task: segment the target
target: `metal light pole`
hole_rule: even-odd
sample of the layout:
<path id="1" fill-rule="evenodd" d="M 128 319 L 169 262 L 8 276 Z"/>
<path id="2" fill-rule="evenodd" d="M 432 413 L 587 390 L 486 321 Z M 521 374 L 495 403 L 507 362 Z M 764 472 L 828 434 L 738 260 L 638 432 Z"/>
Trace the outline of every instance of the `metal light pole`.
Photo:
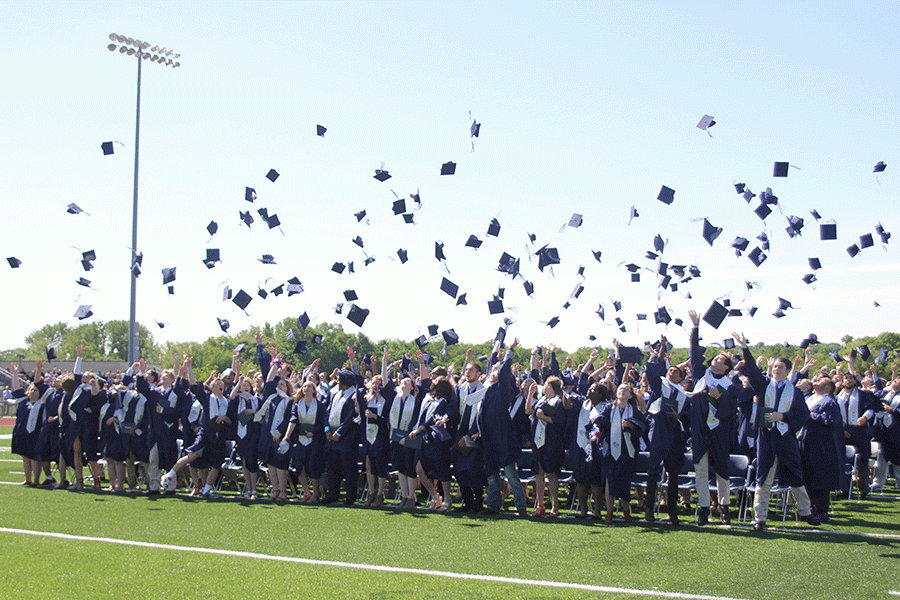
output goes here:
<path id="1" fill-rule="evenodd" d="M 139 359 L 139 329 L 136 319 L 136 291 L 137 277 L 140 272 L 140 263 L 142 256 L 137 249 L 138 188 L 141 80 L 141 62 L 148 59 L 154 63 L 175 68 L 179 67 L 181 63 L 174 61 L 181 56 L 170 49 L 157 46 L 152 46 L 147 42 L 118 35 L 113 33 L 108 37 L 112 42 L 107 47 L 111 52 L 118 49 L 120 53 L 137 58 L 137 97 L 133 196 L 131 278 L 130 315 L 128 341 L 128 363 L 132 364 Z"/>

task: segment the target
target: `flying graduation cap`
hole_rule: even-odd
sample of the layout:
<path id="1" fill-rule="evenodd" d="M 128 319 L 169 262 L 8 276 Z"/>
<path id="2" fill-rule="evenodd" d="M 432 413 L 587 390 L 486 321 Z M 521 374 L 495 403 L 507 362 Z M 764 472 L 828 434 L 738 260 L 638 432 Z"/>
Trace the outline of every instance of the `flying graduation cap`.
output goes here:
<path id="1" fill-rule="evenodd" d="M 538 268 L 543 273 L 544 267 L 559 264 L 560 260 L 557 248 L 550 248 L 546 245 L 534 253 L 539 257 Z"/>
<path id="2" fill-rule="evenodd" d="M 387 170 L 380 169 L 376 169 L 375 172 L 374 178 L 381 182 L 383 182 L 392 177 Z"/>
<path id="3" fill-rule="evenodd" d="M 279 173 L 274 169 L 270 169 L 266 176 L 266 178 L 270 180 L 271 182 L 275 182 L 278 178 L 279 177 Z"/>
<path id="4" fill-rule="evenodd" d="M 316 127 L 316 132 L 317 136 L 322 137 L 324 138 L 327 128 L 321 125 L 317 124 Z"/>
<path id="5" fill-rule="evenodd" d="M 6 261 L 7 260 L 11 268 L 18 268 L 21 266 L 22 262 L 21 260 L 15 257 L 7 257 Z M 86 269 L 84 270 L 88 270 L 90 269 Z"/>
<path id="6" fill-rule="evenodd" d="M 76 214 L 83 213 L 89 216 L 91 214 L 87 213 L 76 204 L 71 202 L 67 207 L 67 214 Z"/>
<path id="7" fill-rule="evenodd" d="M 442 165 L 440 173 L 442 175 L 454 175 L 456 168 L 456 163 L 449 161 Z"/>
<path id="8" fill-rule="evenodd" d="M 674 195 L 675 191 L 667 186 L 663 185 L 658 195 L 657 199 L 665 204 L 670 205 L 674 202 Z M 634 216 L 639 216 L 635 214 Z"/>
<path id="9" fill-rule="evenodd" d="M 716 122 L 712 116 L 708 115 L 703 115 L 696 127 L 702 130 L 707 132 L 710 137 L 712 137 L 708 130 L 710 128 L 716 124 Z"/>
<path id="10" fill-rule="evenodd" d="M 712 248 L 714 240 L 722 233 L 723 229 L 720 227 L 713 226 L 708 220 L 709 219 L 704 218 L 703 229 L 702 236 Z"/>

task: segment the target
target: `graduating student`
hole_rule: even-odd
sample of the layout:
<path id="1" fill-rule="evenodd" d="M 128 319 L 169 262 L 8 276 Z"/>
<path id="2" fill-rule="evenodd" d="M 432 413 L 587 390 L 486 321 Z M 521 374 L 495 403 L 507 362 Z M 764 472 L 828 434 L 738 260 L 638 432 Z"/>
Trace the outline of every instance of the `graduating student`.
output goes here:
<path id="1" fill-rule="evenodd" d="M 260 408 L 260 399 L 252 393 L 252 381 L 239 374 L 238 380 L 231 393 L 229 407 L 229 418 L 236 423 L 236 441 L 238 454 L 240 458 L 245 482 L 245 490 L 239 495 L 253 500 L 257 499 L 257 486 L 259 470 L 259 450 L 262 414 L 258 419 L 257 414 Z"/>
<path id="2" fill-rule="evenodd" d="M 358 430 L 361 420 L 358 399 L 359 378 L 356 371 L 341 368 L 338 372 L 338 386 L 331 400 L 325 427 L 327 470 L 329 474 L 329 482 L 324 503 L 336 503 L 339 499 L 342 480 L 346 490 L 344 504 L 353 505 L 356 501 L 358 470 L 357 460 L 358 454 Z M 347 352 L 354 369 L 356 368 L 356 356 L 353 348 L 348 348 Z"/>
<path id="3" fill-rule="evenodd" d="M 53 377 L 51 394 L 44 402 L 43 420 L 39 427 L 40 431 L 36 444 L 36 451 L 43 459 L 43 467 L 46 477 L 40 487 L 51 488 L 57 483 L 52 474 L 50 461 L 54 461 L 58 463 L 60 451 L 59 422 L 59 411 L 60 403 L 65 394 L 62 388 L 60 377 Z"/>
<path id="4" fill-rule="evenodd" d="M 265 415 L 260 436 L 260 456 L 264 457 L 268 467 L 269 476 L 272 486 L 271 499 L 275 501 L 287 501 L 287 491 L 288 469 L 290 465 L 292 440 L 285 436 L 293 409 L 293 392 L 290 381 L 286 378 L 289 374 L 280 354 L 278 354 L 268 375 L 262 396 L 264 400 L 259 412 Z"/>
<path id="5" fill-rule="evenodd" d="M 486 390 L 482 380 L 482 369 L 479 363 L 472 360 L 473 351 L 470 347 L 466 355 L 466 364 L 463 371 L 464 380 L 459 383 L 455 389 L 457 400 L 448 405 L 449 422 L 447 428 L 453 438 L 453 473 L 459 486 L 463 502 L 456 512 L 480 512 L 483 508 L 483 492 L 485 480 L 480 438 L 476 421 L 478 411 Z"/>
<path id="6" fill-rule="evenodd" d="M 894 364 L 892 378 L 888 386 L 876 394 L 882 404 L 882 410 L 880 418 L 876 419 L 874 436 L 879 445 L 880 450 L 875 469 L 875 482 L 883 487 L 888 477 L 888 466 L 892 465 L 896 481 L 900 484 L 900 478 L 897 477 L 900 466 L 900 379 L 897 375 L 897 365 Z"/>
<path id="7" fill-rule="evenodd" d="M 123 403 L 126 390 L 125 386 L 118 386 L 108 391 L 106 403 L 101 407 L 101 451 L 107 462 L 110 486 L 107 491 L 114 492 L 124 492 L 126 462 L 129 454 L 129 445 L 128 434 L 122 424 L 126 422 L 126 410 Z"/>
<path id="8" fill-rule="evenodd" d="M 637 399 L 633 384 L 623 383 L 618 386 L 615 401 L 604 406 L 599 416 L 593 423 L 599 430 L 603 446 L 603 476 L 605 487 L 607 512 L 605 520 L 607 524 L 612 522 L 614 499 L 618 499 L 626 522 L 632 522 L 629 504 L 631 483 L 634 473 L 634 463 L 639 449 L 640 439 L 647 430 L 646 419 L 637 406 Z"/>
<path id="9" fill-rule="evenodd" d="M 564 394 L 562 380 L 552 375 L 543 384 L 541 397 L 535 402 L 534 398 L 538 383 L 534 383 L 526 400 L 526 414 L 534 416 L 532 432 L 533 445 L 536 450 L 538 469 L 536 484 L 535 508 L 532 516 L 545 516 L 544 493 L 545 476 L 548 481 L 552 505 L 549 516 L 559 516 L 559 492 L 558 477 L 565 459 L 566 429 L 566 411 L 571 410 L 572 404 L 568 397 Z M 534 368 L 531 373 L 536 374 Z"/>
<path id="10" fill-rule="evenodd" d="M 23 384 L 20 378 L 18 365 L 11 365 L 13 398 L 16 405 L 16 417 L 11 440 L 11 453 L 22 456 L 25 479 L 24 484 L 30 486 L 36 486 L 40 480 L 40 462 L 37 452 L 37 440 L 40 432 L 38 425 L 42 419 L 44 401 L 49 397 L 49 389 L 42 381 L 42 373 L 43 361 L 39 360 L 36 366 L 34 380 L 27 388 L 23 390 Z"/>
<path id="11" fill-rule="evenodd" d="M 796 501 L 799 515 L 808 522 L 814 524 L 809 497 L 803 484 L 803 469 L 797 436 L 809 417 L 809 410 L 801 392 L 794 387 L 787 379 L 792 363 L 788 358 L 776 358 L 772 367 L 772 379 L 767 378 L 756 364 L 743 334 L 732 333 L 741 345 L 745 372 L 758 398 L 752 419 L 757 429 L 756 445 L 757 449 L 757 493 L 754 500 L 755 523 L 753 531 L 761 531 L 765 528 L 771 487 L 776 475 L 781 483 L 789 485 Z"/>
<path id="12" fill-rule="evenodd" d="M 834 384 L 830 379 L 820 378 L 813 384 L 815 394 L 806 401 L 810 409 L 810 416 L 801 432 L 799 440 L 803 465 L 804 481 L 814 512 L 813 518 L 817 524 L 829 522 L 830 494 L 831 490 L 839 490 L 844 459 L 844 441 L 841 411 L 833 395 L 835 388 Z"/>
<path id="13" fill-rule="evenodd" d="M 381 373 L 371 378 L 367 384 L 365 403 L 363 437 L 363 445 L 368 491 L 367 499 L 364 505 L 377 507 L 384 505 L 384 490 L 387 477 L 390 451 L 390 429 L 388 418 L 391 408 L 391 400 L 394 395 L 394 383 L 388 376 L 388 366 L 389 355 L 385 346 L 382 358 Z M 378 366 L 374 355 L 371 359 L 373 370 Z"/>
<path id="14" fill-rule="evenodd" d="M 382 391 L 386 394 L 394 393 L 388 415 L 391 438 L 391 462 L 398 475 L 402 499 L 400 509 L 414 509 L 417 484 L 416 461 L 416 449 L 408 446 L 409 433 L 418 421 L 420 407 L 425 394 L 424 387 L 420 387 L 420 393 L 414 395 L 415 385 L 411 376 L 405 376 L 400 380 L 399 391 L 396 387 L 389 391 Z M 421 351 L 417 351 L 416 356 L 420 365 L 420 372 L 424 372 L 424 356 Z"/>
<path id="15" fill-rule="evenodd" d="M 160 494 L 160 474 L 172 468 L 178 459 L 177 439 L 178 435 L 178 423 L 184 410 L 183 406 L 187 400 L 182 389 L 175 386 L 176 380 L 175 369 L 178 369 L 178 353 L 174 357 L 175 364 L 173 369 L 166 369 L 160 374 L 154 373 L 153 377 L 144 377 L 143 373 L 146 369 L 146 363 L 143 358 L 139 362 L 139 372 L 136 378 L 136 390 L 147 399 L 145 411 L 148 428 L 146 445 L 148 449 L 147 454 L 149 488 L 146 493 L 151 495 Z M 174 489 L 166 492 L 173 493 Z"/>
<path id="16" fill-rule="evenodd" d="M 309 377 L 302 384 L 296 395 L 285 438 L 298 440 L 293 447 L 291 463 L 293 469 L 298 473 L 300 504 L 313 503 L 319 502 L 320 488 L 319 484 L 325 467 L 325 438 L 324 429 L 329 406 L 319 401 L 315 381 Z"/>
<path id="17" fill-rule="evenodd" d="M 869 469 L 868 465 L 871 454 L 871 441 L 873 437 L 872 425 L 874 421 L 875 411 L 879 409 L 880 405 L 874 394 L 861 388 L 859 384 L 858 373 L 854 372 L 848 356 L 848 373 L 843 376 L 841 383 L 841 389 L 836 398 L 841 411 L 844 427 L 845 444 L 853 445 L 856 451 L 857 469 L 856 475 L 861 499 L 866 499 L 869 492 Z M 841 362 L 837 364 L 839 371 Z"/>
<path id="18" fill-rule="evenodd" d="M 740 386 L 729 377 L 734 367 L 733 357 L 724 351 L 712 358 L 708 369 L 704 363 L 705 348 L 699 347 L 699 329 L 700 315 L 695 311 L 688 311 L 692 324 L 690 354 L 692 376 L 695 382 L 694 389 L 690 396 L 691 449 L 696 477 L 699 512 L 697 523 L 702 526 L 707 524 L 710 510 L 709 473 L 711 466 L 715 476 L 722 521 L 725 525 L 730 523 L 729 507 L 730 495 L 728 463 L 732 442 L 732 426 L 737 414 L 737 402 Z"/>
<path id="19" fill-rule="evenodd" d="M 427 380 L 427 368 L 423 373 L 422 386 L 431 385 L 421 404 L 419 417 L 415 427 L 409 432 L 409 438 L 415 440 L 422 436 L 422 447 L 416 450 L 416 471 L 423 485 L 432 499 L 428 508 L 446 512 L 450 510 L 452 503 L 450 485 L 451 473 L 450 469 L 451 453 L 450 447 L 451 435 L 446 431 L 448 403 L 454 401 L 454 389 L 452 383 L 444 377 L 437 378 L 433 385 Z M 440 481 L 443 494 L 443 499 L 438 493 L 433 483 L 434 479 Z"/>
<path id="20" fill-rule="evenodd" d="M 69 488 L 78 491 L 84 490 L 83 473 L 84 460 L 88 460 L 93 476 L 95 490 L 100 488 L 98 459 L 99 431 L 99 408 L 106 400 L 100 396 L 101 391 L 95 374 L 91 372 L 81 372 L 83 346 L 78 346 L 76 359 L 74 380 L 78 383 L 71 396 L 67 395 L 64 408 L 66 412 L 66 427 L 63 436 L 63 454 L 61 454 L 60 469 L 64 471 L 63 463 L 67 457 L 75 469 L 75 483 Z"/>
<path id="21" fill-rule="evenodd" d="M 607 387 L 596 381 L 588 389 L 586 398 L 576 404 L 577 410 L 573 418 L 575 424 L 573 444 L 570 450 L 574 467 L 573 473 L 576 483 L 576 492 L 580 509 L 578 514 L 579 518 L 586 518 L 592 503 L 594 516 L 599 519 L 604 496 L 603 485 L 603 455 L 597 439 L 592 437 L 593 423 L 598 420 L 603 409 L 610 402 Z"/>
<path id="22" fill-rule="evenodd" d="M 516 510 L 520 516 L 528 516 L 524 491 L 518 476 L 516 463 L 521 451 L 521 438 L 515 427 L 511 413 L 514 398 L 517 389 L 512 369 L 513 351 L 520 343 L 516 337 L 507 350 L 503 361 L 492 365 L 487 387 L 479 407 L 477 418 L 477 426 L 483 450 L 484 467 L 487 479 L 487 506 L 481 514 L 499 514 L 502 502 L 500 472 L 504 474 L 513 494 Z M 496 340 L 492 356 L 497 356 L 500 350 L 500 341 Z"/>

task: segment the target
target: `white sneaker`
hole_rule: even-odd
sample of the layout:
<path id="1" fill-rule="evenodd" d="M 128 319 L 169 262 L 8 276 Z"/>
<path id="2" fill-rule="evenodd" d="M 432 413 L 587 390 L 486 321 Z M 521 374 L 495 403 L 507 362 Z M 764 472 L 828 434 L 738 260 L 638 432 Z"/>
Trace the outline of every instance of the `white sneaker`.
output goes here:
<path id="1" fill-rule="evenodd" d="M 176 491 L 176 477 L 171 477 L 167 474 L 163 475 L 160 482 L 162 488 L 166 491 Z"/>

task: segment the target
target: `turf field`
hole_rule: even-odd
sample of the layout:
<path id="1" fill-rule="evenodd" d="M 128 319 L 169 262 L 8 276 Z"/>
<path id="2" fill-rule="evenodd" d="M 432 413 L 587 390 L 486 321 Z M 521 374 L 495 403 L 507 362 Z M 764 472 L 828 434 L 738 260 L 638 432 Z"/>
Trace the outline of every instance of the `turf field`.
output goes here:
<path id="1" fill-rule="evenodd" d="M 0 484 L 0 545 L 6 558 L 0 577 L 0 598 L 196 597 L 239 598 L 587 598 L 698 597 L 755 599 L 774 598 L 890 598 L 892 591 L 900 592 L 900 502 L 895 489 L 862 502 L 837 502 L 833 523 L 816 530 L 789 519 L 787 527 L 756 535 L 744 526 L 679 527 L 618 522 L 611 526 L 567 518 L 549 519 L 489 518 L 377 509 L 283 505 L 227 499 L 204 501 L 182 496 L 148 498 L 140 495 L 53 491 Z M 9 453 L 9 439 L 0 439 L 0 482 L 21 482 L 21 463 Z M 0 428 L 7 437 L 11 428 Z"/>

